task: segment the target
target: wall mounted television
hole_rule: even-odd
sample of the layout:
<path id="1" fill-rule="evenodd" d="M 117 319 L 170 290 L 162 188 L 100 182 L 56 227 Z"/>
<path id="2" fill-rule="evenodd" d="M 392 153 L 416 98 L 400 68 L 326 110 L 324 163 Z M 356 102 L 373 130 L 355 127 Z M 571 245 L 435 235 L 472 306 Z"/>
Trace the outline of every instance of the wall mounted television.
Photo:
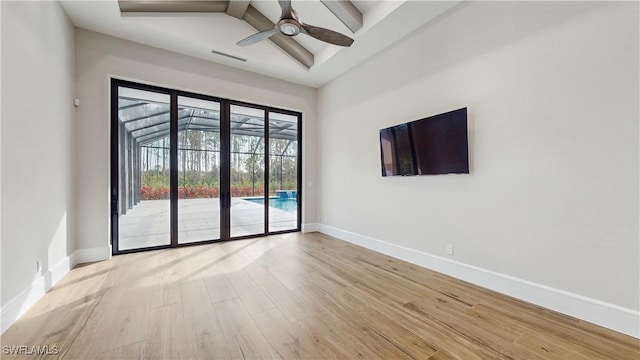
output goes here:
<path id="1" fill-rule="evenodd" d="M 380 140 L 382 176 L 403 176 L 460 173 L 469 174 L 467 122 L 467 108 L 462 108 L 445 113 L 386 128 L 380 130 Z"/>

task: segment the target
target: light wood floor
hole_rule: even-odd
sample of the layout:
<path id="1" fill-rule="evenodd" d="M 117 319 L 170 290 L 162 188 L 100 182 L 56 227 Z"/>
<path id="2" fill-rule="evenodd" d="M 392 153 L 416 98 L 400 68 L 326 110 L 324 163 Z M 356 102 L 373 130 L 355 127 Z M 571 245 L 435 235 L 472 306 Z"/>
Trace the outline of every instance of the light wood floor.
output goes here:
<path id="1" fill-rule="evenodd" d="M 317 233 L 296 234 L 118 256 L 108 261 L 85 265 L 74 269 L 1 337 L 2 345 L 57 346 L 60 354 L 51 358 L 78 359 L 132 359 L 136 358 L 177 359 L 299 358 L 429 359 L 640 359 L 639 340 L 476 287 Z"/>

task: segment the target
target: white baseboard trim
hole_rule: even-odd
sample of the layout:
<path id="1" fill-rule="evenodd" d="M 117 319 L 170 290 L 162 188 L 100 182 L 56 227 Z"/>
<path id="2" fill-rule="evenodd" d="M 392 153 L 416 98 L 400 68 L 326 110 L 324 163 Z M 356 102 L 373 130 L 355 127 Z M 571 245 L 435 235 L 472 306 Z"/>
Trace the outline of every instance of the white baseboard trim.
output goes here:
<path id="1" fill-rule="evenodd" d="M 319 228 L 319 224 L 317 223 L 310 223 L 308 224 L 302 224 L 301 229 L 303 233 L 316 232 L 317 232 Z"/>
<path id="2" fill-rule="evenodd" d="M 41 275 L 37 275 L 33 280 L 30 286 L 29 286 L 2 306 L 0 317 L 0 327 L 1 333 L 4 333 L 8 328 L 34 305 L 45 293 L 45 277 Z"/>
<path id="3" fill-rule="evenodd" d="M 0 318 L 0 334 L 4 332 L 8 328 L 25 313 L 71 269 L 73 265 L 69 256 L 66 256 L 56 264 L 52 266 L 43 274 L 37 274 L 30 285 L 2 307 Z"/>
<path id="4" fill-rule="evenodd" d="M 320 223 L 317 230 L 328 235 L 407 262 L 451 276 L 543 307 L 635 337 L 640 339 L 640 312 L 619 306 L 529 281 L 451 260 L 409 248 L 344 230 Z"/>
<path id="5" fill-rule="evenodd" d="M 43 274 L 36 275 L 29 286 L 1 307 L 0 314 L 0 334 L 2 334 L 26 312 L 76 265 L 82 263 L 106 260 L 111 257 L 111 246 L 97 248 L 76 250 L 70 256 L 66 256 L 56 264 L 52 266 Z"/>
<path id="6" fill-rule="evenodd" d="M 64 258 L 55 265 L 50 268 L 45 275 L 45 280 L 46 292 L 52 287 L 76 265 L 71 262 L 71 256 L 67 256 Z"/>
<path id="7" fill-rule="evenodd" d="M 77 264 L 93 262 L 106 260 L 110 258 L 112 254 L 112 250 L 110 245 L 107 246 L 94 248 L 84 249 L 78 249 L 72 254 L 72 258 L 74 266 Z"/>

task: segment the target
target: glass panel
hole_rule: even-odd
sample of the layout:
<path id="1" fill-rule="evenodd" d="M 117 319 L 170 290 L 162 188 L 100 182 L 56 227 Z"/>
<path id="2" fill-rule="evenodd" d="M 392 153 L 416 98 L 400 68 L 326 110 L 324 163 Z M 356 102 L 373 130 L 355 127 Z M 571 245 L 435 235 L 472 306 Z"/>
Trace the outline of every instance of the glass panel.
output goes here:
<path id="1" fill-rule="evenodd" d="M 230 166 L 231 180 L 231 227 L 230 232 L 233 237 L 265 233 L 264 214 L 264 185 L 265 147 L 264 143 L 265 111 L 241 106 L 232 105 L 230 117 L 231 137 L 231 162 Z"/>
<path id="2" fill-rule="evenodd" d="M 269 112 L 269 119 L 269 232 L 297 229 L 298 199 L 297 193 L 298 183 L 298 117 L 279 113 Z"/>
<path id="3" fill-rule="evenodd" d="M 119 142 L 119 171 L 120 175 L 119 188 L 119 250 L 142 248 L 170 244 L 170 217 L 169 148 L 170 144 L 169 133 L 169 95 L 120 87 L 118 91 L 118 116 L 120 121 Z"/>
<path id="4" fill-rule="evenodd" d="M 209 240 L 220 239 L 220 103 L 184 97 L 178 97 L 179 116 L 178 141 L 178 243 L 186 243 Z"/>

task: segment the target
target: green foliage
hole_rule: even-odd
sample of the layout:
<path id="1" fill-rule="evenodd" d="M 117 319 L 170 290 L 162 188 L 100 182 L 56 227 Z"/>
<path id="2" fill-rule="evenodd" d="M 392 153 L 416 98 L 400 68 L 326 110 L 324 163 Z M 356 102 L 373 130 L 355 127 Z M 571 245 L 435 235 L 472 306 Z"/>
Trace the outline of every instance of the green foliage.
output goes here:
<path id="1" fill-rule="evenodd" d="M 214 132 L 188 130 L 180 132 L 178 140 L 178 182 L 180 198 L 211 198 L 219 197 L 220 176 L 220 143 L 219 134 Z M 231 139 L 231 196 L 259 196 L 264 194 L 265 156 L 264 138 L 255 136 L 233 135 Z M 169 140 L 164 138 L 141 148 L 141 158 L 143 163 L 141 192 L 143 200 L 169 199 Z M 297 142 L 283 139 L 271 139 L 269 146 L 269 165 L 270 169 L 269 184 L 270 193 L 274 194 L 274 190 L 293 190 L 297 188 Z"/>

